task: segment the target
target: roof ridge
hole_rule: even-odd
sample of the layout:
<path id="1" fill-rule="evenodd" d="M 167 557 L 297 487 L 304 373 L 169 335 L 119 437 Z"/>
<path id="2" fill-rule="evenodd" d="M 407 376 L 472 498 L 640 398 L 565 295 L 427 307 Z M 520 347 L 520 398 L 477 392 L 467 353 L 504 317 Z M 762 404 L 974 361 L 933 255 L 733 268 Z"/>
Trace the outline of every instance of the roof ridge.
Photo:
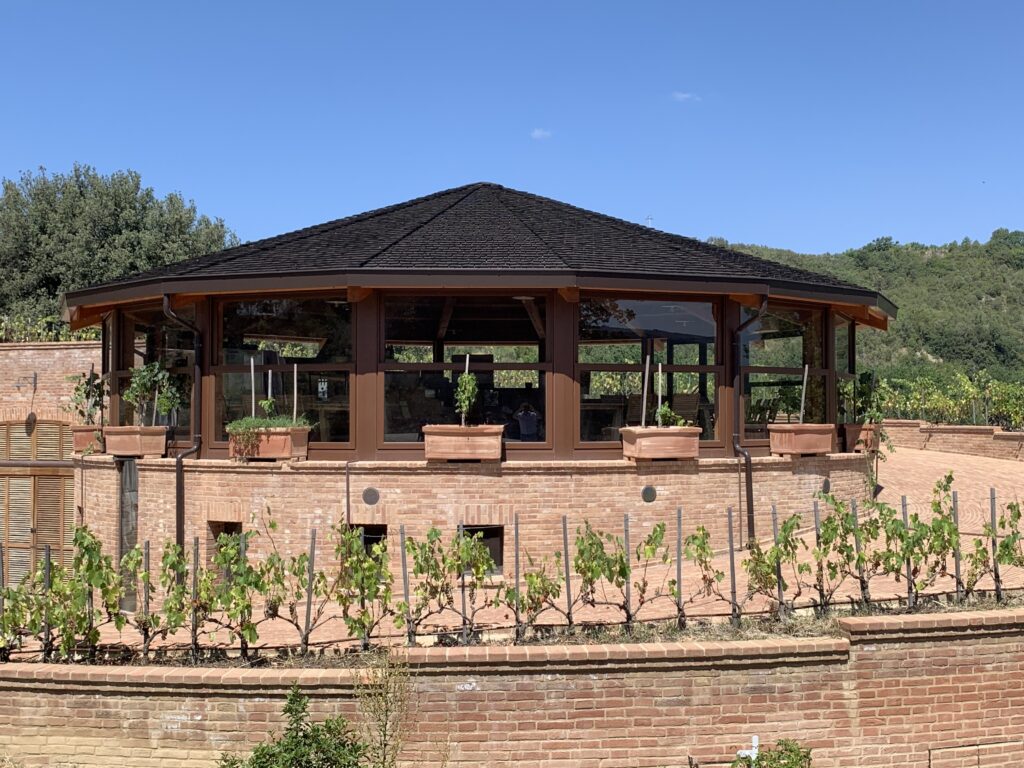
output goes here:
<path id="1" fill-rule="evenodd" d="M 376 251 L 373 255 L 361 262 L 360 267 L 366 267 L 373 261 L 398 244 L 434 221 L 441 216 L 445 214 L 476 192 L 481 188 L 481 184 L 468 185 L 469 188 L 467 192 L 456 200 L 403 234 L 392 242 Z"/>
<path id="2" fill-rule="evenodd" d="M 480 181 L 439 191 L 406 201 L 359 213 L 322 223 L 238 245 L 231 248 L 213 252 L 180 264 L 193 264 L 195 269 L 213 265 L 222 265 L 234 259 L 249 255 L 254 251 L 266 250 L 271 247 L 293 242 L 329 232 L 344 226 L 364 221 L 427 202 L 463 190 L 469 190 L 465 196 L 483 185 Z M 208 256 L 224 256 L 219 259 L 206 261 L 201 265 L 196 263 Z M 183 270 L 177 274 L 189 274 L 194 269 L 190 268 Z M 231 253 L 246 248 L 245 252 Z"/>
<path id="3" fill-rule="evenodd" d="M 572 266 L 554 249 L 549 242 L 536 232 L 534 228 L 528 223 L 516 212 L 508 206 L 500 194 L 495 194 L 494 197 L 502 207 L 505 210 L 525 228 L 540 242 L 541 242 L 551 255 L 559 261 L 567 269 L 572 269 Z M 513 191 L 499 185 L 494 184 L 489 186 L 502 192 Z"/>

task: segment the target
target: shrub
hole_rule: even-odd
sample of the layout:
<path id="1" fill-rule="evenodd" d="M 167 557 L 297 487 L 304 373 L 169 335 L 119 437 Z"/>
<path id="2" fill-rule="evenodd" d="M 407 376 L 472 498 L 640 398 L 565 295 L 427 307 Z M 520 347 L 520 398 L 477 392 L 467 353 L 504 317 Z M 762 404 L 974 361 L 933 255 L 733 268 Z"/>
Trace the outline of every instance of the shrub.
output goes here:
<path id="1" fill-rule="evenodd" d="M 774 747 L 759 750 L 756 760 L 749 757 L 739 757 L 731 764 L 733 768 L 746 768 L 750 767 L 763 768 L 811 768 L 811 750 L 802 748 L 796 741 L 781 738 Z"/>
<path id="2" fill-rule="evenodd" d="M 320 724 L 311 723 L 308 712 L 309 698 L 299 691 L 295 684 L 289 692 L 283 711 L 287 721 L 284 732 L 279 736 L 257 746 L 248 758 L 242 758 L 236 755 L 222 754 L 217 768 L 354 768 L 361 764 L 368 747 L 353 733 L 344 717 L 329 718 Z"/>

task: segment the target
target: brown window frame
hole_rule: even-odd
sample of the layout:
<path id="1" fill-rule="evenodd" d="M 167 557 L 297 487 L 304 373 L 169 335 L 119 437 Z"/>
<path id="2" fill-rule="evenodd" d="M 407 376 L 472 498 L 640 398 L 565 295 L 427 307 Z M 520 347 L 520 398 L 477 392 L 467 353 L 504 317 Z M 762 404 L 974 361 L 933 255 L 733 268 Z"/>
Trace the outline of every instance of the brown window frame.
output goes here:
<path id="1" fill-rule="evenodd" d="M 715 320 L 715 363 L 707 365 L 672 365 L 662 364 L 662 373 L 710 373 L 715 375 L 715 389 L 714 412 L 715 434 L 713 438 L 700 441 L 700 447 L 711 450 L 725 448 L 725 437 L 722 433 L 722 405 L 725 383 L 724 345 L 725 321 L 725 296 L 712 294 L 637 293 L 617 291 L 583 291 L 573 309 L 573 341 L 572 350 L 573 372 L 574 409 L 572 422 L 574 450 L 583 451 L 617 450 L 620 444 L 615 441 L 585 441 L 581 440 L 582 406 L 581 373 L 593 371 L 643 373 L 644 363 L 629 364 L 579 363 L 580 332 L 580 303 L 594 298 L 685 303 L 711 304 Z"/>
<path id="2" fill-rule="evenodd" d="M 552 335 L 554 290 L 529 290 L 489 289 L 485 290 L 433 289 L 396 289 L 379 291 L 377 349 L 376 358 L 378 406 L 376 416 L 375 447 L 378 452 L 414 451 L 422 455 L 424 442 L 385 441 L 385 419 L 386 375 L 393 372 L 445 371 L 462 372 L 465 365 L 456 363 L 403 363 L 386 360 L 386 331 L 385 310 L 388 299 L 396 297 L 480 297 L 484 296 L 511 297 L 525 293 L 545 298 L 544 328 L 546 333 L 542 346 L 542 360 L 537 363 L 475 363 L 470 361 L 470 372 L 487 372 L 507 370 L 537 371 L 540 376 L 544 376 L 545 437 L 543 441 L 523 442 L 503 440 L 505 451 L 515 453 L 553 450 L 554 432 L 551 414 L 553 407 L 552 385 L 554 367 L 551 357 L 553 353 Z M 478 346 L 502 346 L 496 344 Z"/>
<path id="3" fill-rule="evenodd" d="M 210 378 L 210 401 L 206 406 L 211 432 L 206 442 L 208 449 L 226 451 L 230 441 L 220 439 L 220 425 L 216 423 L 216 392 L 218 376 L 225 373 L 250 373 L 250 365 L 221 364 L 224 310 L 225 304 L 273 299 L 313 300 L 330 298 L 347 300 L 347 292 L 343 289 L 333 291 L 266 293 L 243 294 L 213 298 L 211 302 L 209 359 L 211 363 L 205 375 Z M 330 442 L 318 441 L 309 443 L 310 452 L 352 451 L 355 447 L 355 430 L 354 417 L 356 402 L 356 360 L 358 341 L 357 313 L 353 304 L 350 320 L 352 348 L 349 363 L 297 363 L 298 370 L 334 373 L 345 372 L 348 376 L 349 437 L 347 441 Z M 289 373 L 294 369 L 292 364 L 256 365 L 257 376 L 268 371 Z"/>

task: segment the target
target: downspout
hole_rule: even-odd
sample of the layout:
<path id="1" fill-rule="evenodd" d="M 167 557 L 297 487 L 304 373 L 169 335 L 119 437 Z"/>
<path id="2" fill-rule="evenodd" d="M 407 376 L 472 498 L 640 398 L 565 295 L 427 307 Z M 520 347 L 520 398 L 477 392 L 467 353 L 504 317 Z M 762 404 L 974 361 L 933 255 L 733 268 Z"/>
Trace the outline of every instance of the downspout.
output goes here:
<path id="1" fill-rule="evenodd" d="M 175 541 L 178 546 L 184 548 L 185 540 L 185 508 L 184 459 L 198 454 L 202 444 L 201 430 L 202 426 L 201 363 L 203 350 L 201 333 L 198 327 L 178 315 L 170 306 L 170 294 L 163 294 L 163 312 L 167 318 L 192 332 L 194 341 L 194 365 L 192 398 L 193 414 L 192 425 L 193 439 L 192 446 L 176 456 L 175 461 Z"/>
<path id="2" fill-rule="evenodd" d="M 748 545 L 755 535 L 755 524 L 753 494 L 752 461 L 750 452 L 741 445 L 740 432 L 743 420 L 740 407 L 742 376 L 741 372 L 740 337 L 742 333 L 765 312 L 768 300 L 765 296 L 756 313 L 737 327 L 734 333 L 733 342 L 733 359 L 734 369 L 733 384 L 734 406 L 734 426 L 732 440 L 732 446 L 734 453 L 743 458 L 745 474 L 747 517 L 747 535 Z"/>

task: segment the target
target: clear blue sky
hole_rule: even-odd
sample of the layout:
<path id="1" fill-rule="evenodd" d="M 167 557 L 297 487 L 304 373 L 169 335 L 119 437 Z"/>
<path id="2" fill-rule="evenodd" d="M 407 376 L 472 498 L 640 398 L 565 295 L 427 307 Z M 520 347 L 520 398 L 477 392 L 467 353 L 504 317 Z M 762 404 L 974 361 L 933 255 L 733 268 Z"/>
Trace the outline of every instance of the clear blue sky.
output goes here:
<path id="1" fill-rule="evenodd" d="M 488 180 L 566 201 L 682 234 L 814 251 L 846 249 L 883 235 L 931 243 L 986 237 L 997 227 L 1024 228 L 1024 2 L 853 2 L 443 2 L 52 2 L 5 0 L 0 8 L 0 37 L 6 61 L 0 79 L 0 177 L 41 166 L 62 172 L 79 160 L 105 172 L 132 167 L 161 194 L 177 189 L 248 241 L 476 180 Z"/>

